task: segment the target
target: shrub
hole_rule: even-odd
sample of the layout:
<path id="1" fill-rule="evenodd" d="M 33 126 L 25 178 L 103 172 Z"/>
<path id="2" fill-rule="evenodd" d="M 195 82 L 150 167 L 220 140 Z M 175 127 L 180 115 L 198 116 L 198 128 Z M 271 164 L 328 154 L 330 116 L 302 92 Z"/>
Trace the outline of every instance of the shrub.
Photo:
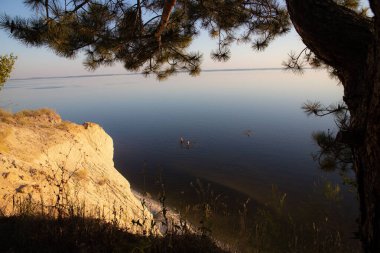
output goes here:
<path id="1" fill-rule="evenodd" d="M 15 61 L 16 61 L 17 57 L 11 54 L 9 55 L 4 55 L 0 56 L 0 89 L 10 76 L 11 71 L 13 70 Z"/>

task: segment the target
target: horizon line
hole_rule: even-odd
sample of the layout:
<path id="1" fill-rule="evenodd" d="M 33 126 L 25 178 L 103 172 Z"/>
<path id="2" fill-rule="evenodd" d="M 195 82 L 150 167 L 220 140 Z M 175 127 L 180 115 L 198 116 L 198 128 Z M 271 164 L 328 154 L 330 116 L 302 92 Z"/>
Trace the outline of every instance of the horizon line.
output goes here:
<path id="1" fill-rule="evenodd" d="M 11 78 L 8 80 L 16 80 L 14 81 L 23 80 L 30 80 L 47 79 L 51 79 L 72 78 L 76 78 L 95 77 L 114 76 L 118 76 L 139 75 L 143 75 L 143 73 L 139 72 L 137 73 L 120 73 L 98 74 L 79 75 L 61 76 L 57 76 L 35 77 L 15 78 Z M 201 72 L 224 72 L 243 71 L 257 71 L 278 70 L 285 70 L 285 68 L 279 67 L 271 67 L 273 68 L 267 67 L 269 68 L 243 68 L 215 69 L 209 69 L 201 70 Z M 179 71 L 175 73 L 187 73 L 187 71 Z"/>

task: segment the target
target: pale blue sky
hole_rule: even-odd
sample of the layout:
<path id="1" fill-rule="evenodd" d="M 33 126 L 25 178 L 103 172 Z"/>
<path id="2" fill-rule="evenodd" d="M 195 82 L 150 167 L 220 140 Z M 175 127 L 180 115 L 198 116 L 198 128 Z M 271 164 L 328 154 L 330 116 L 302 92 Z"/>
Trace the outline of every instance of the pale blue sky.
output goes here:
<path id="1" fill-rule="evenodd" d="M 87 71 L 82 64 L 83 57 L 79 56 L 75 59 L 68 59 L 57 56 L 50 50 L 46 48 L 42 48 L 28 47 L 16 40 L 9 38 L 8 34 L 0 29 L 0 55 L 12 53 L 18 56 L 14 72 L 12 74 L 11 78 L 20 78 L 50 76 L 65 76 L 95 74 L 116 74 L 127 73 L 120 63 L 110 67 L 102 67 L 93 72 Z M 215 62 L 210 59 L 210 53 L 216 46 L 216 41 L 209 38 L 207 34 L 202 34 L 193 42 L 192 49 L 203 53 L 203 58 L 202 69 L 250 68 L 281 67 L 282 61 L 286 60 L 289 52 L 301 50 L 304 45 L 294 30 L 284 36 L 277 39 L 263 52 L 257 52 L 252 50 L 249 44 L 234 45 L 232 48 L 232 57 L 228 62 L 224 63 Z M 0 0 L 0 13 L 6 13 L 12 16 L 16 15 L 29 16 L 33 13 L 23 5 L 23 0 Z"/>

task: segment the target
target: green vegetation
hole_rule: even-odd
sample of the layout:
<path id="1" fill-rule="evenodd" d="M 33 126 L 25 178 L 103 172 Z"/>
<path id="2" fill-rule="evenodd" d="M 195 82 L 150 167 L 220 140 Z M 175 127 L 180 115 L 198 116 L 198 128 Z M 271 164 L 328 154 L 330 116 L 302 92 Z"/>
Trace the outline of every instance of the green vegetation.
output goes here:
<path id="1" fill-rule="evenodd" d="M 230 58 L 230 47 L 233 42 L 249 42 L 255 50 L 263 50 L 277 37 L 289 31 L 292 23 L 307 47 L 298 54 L 293 54 L 285 65 L 289 68 L 298 70 L 303 67 L 298 60 L 303 59 L 313 67 L 325 67 L 342 82 L 344 90 L 344 100 L 349 116 L 347 129 L 337 134 L 338 141 L 348 146 L 351 151 L 361 212 L 359 232 L 365 252 L 380 252 L 380 219 L 379 213 L 380 193 L 380 151 L 379 145 L 380 133 L 380 38 L 380 5 L 378 0 L 368 0 L 371 14 L 367 16 L 367 9 L 360 8 L 360 0 L 285 0 L 287 9 L 276 0 L 216 0 L 193 1 L 187 0 L 155 0 L 143 1 L 83 0 L 79 1 L 39 0 L 29 0 L 24 3 L 38 14 L 30 19 L 4 15 L 0 24 L 13 37 L 29 45 L 50 47 L 59 55 L 66 57 L 74 57 L 80 50 L 86 54 L 85 64 L 90 69 L 94 69 L 101 65 L 110 65 L 116 62 L 122 62 L 126 69 L 133 71 L 141 70 L 145 74 L 154 74 L 161 80 L 179 71 L 185 71 L 194 76 L 200 72 L 201 55 L 196 52 L 186 52 L 193 38 L 205 29 L 217 42 L 217 49 L 210 54 L 212 58 L 222 62 Z"/>
<path id="2" fill-rule="evenodd" d="M 102 65 L 108 66 L 120 61 L 128 71 L 142 71 L 145 75 L 154 74 L 161 80 L 179 71 L 185 71 L 192 75 L 199 75 L 202 56 L 199 52 L 188 52 L 188 48 L 194 38 L 203 30 L 207 30 L 212 38 L 217 39 L 217 47 L 211 54 L 212 58 L 219 61 L 227 61 L 230 57 L 229 47 L 235 42 L 251 43 L 253 48 L 260 50 L 264 49 L 276 37 L 290 30 L 290 22 L 285 8 L 280 6 L 275 0 L 269 0 L 250 1 L 246 3 L 242 1 L 190 1 L 184 0 L 122 1 L 94 0 L 71 1 L 47 0 L 49 1 L 32 0 L 24 2 L 28 7 L 39 14 L 30 19 L 25 19 L 20 17 L 12 18 L 4 14 L 0 26 L 10 32 L 11 36 L 20 40 L 27 45 L 36 46 L 46 46 L 61 56 L 71 58 L 82 52 L 87 56 L 83 64 L 92 71 Z"/>
<path id="3" fill-rule="evenodd" d="M 9 55 L 4 55 L 0 56 L 0 89 L 1 89 L 10 76 L 11 71 L 13 70 L 15 61 L 16 61 L 17 57 L 11 54 Z"/>

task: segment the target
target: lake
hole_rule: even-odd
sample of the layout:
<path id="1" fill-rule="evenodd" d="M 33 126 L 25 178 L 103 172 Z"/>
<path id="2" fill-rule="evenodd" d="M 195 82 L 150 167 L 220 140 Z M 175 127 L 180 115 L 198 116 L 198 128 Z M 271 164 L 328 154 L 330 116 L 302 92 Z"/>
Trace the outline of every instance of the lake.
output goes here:
<path id="1" fill-rule="evenodd" d="M 55 109 L 64 119 L 80 123 L 87 121 L 99 123 L 114 140 L 115 164 L 118 170 L 129 179 L 134 189 L 155 192 L 154 179 L 159 173 L 163 176 L 167 189 L 172 193 L 172 205 L 179 203 L 180 193 L 191 190 L 190 183 L 197 179 L 209 183 L 219 191 L 225 192 L 231 196 L 248 197 L 257 203 L 266 203 L 271 197 L 273 185 L 287 194 L 287 200 L 294 209 L 322 206 L 331 207 L 322 196 L 324 182 L 341 183 L 339 174 L 322 172 L 310 155 L 319 149 L 312 139 L 311 134 L 316 131 L 333 131 L 336 127 L 332 117 L 316 118 L 307 116 L 300 108 L 305 101 L 319 101 L 328 105 L 342 100 L 343 89 L 323 71 L 307 70 L 302 76 L 280 70 L 259 70 L 207 71 L 194 79 L 183 72 L 160 83 L 153 77 L 146 78 L 140 75 L 122 75 L 19 79 L 10 80 L 0 93 L 0 106 L 16 111 L 23 109 L 47 107 Z M 332 213 L 343 210 L 338 217 L 354 227 L 354 220 L 357 216 L 357 205 L 354 194 L 348 191 L 348 187 L 341 185 L 341 201 L 332 207 Z M 180 137 L 190 141 L 190 147 L 179 144 Z"/>

